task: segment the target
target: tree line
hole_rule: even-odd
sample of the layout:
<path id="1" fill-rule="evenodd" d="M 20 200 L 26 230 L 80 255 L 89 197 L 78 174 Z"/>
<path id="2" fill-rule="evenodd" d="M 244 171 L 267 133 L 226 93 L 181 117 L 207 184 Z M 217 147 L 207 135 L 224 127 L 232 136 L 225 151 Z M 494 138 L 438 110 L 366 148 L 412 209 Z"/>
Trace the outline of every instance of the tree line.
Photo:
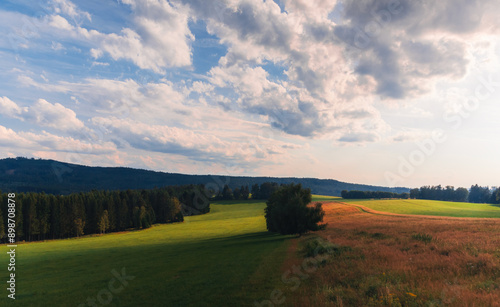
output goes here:
<path id="1" fill-rule="evenodd" d="M 270 198 L 270 196 L 282 186 L 275 182 L 265 182 L 261 184 L 253 184 L 250 190 L 249 185 L 234 188 L 234 190 L 230 188 L 226 183 L 223 188 L 223 189 L 216 194 L 213 199 L 216 200 L 246 200 L 251 199 L 262 200 L 266 200 Z"/>
<path id="2" fill-rule="evenodd" d="M 500 204 L 500 188 L 495 188 L 483 187 L 476 184 L 471 186 L 470 189 L 460 187 L 456 189 L 452 186 L 447 186 L 443 188 L 441 185 L 435 186 L 424 186 L 420 188 L 410 189 L 410 198 L 417 199 L 439 200 L 448 201 L 478 203 L 483 203 Z"/>
<path id="3" fill-rule="evenodd" d="M 203 185 L 190 185 L 188 186 L 172 186 L 147 190 L 105 191 L 96 191 L 76 193 L 68 195 L 57 195 L 41 193 L 17 193 L 15 199 L 16 241 L 32 241 L 78 237 L 82 235 L 121 231 L 132 228 L 138 229 L 151 227 L 155 223 L 167 223 L 180 222 L 184 220 L 184 215 L 207 213 L 210 209 L 208 201 L 209 198 Z M 8 200 L 6 193 L 0 193 L 0 241 L 4 243 L 7 222 Z"/>
<path id="4" fill-rule="evenodd" d="M 350 191 L 345 190 L 341 191 L 341 197 L 345 199 L 373 199 L 394 198 L 407 199 L 411 196 L 410 195 L 409 193 L 399 193 L 379 191 L 360 191 L 356 190 Z"/>

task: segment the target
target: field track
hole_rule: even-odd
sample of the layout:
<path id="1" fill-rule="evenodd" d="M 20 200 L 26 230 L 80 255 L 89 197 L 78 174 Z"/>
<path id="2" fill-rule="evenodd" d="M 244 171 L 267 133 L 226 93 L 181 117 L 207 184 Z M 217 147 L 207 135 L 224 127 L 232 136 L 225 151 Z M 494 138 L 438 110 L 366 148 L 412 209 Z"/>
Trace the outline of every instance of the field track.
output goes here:
<path id="1" fill-rule="evenodd" d="M 441 216 L 428 215 L 416 214 L 399 214 L 395 213 L 378 211 L 358 204 L 354 204 L 346 203 L 338 201 L 330 201 L 322 203 L 325 205 L 332 204 L 338 204 L 351 207 L 355 207 L 363 212 L 372 214 L 388 216 L 407 217 L 417 217 L 433 219 L 446 219 L 469 220 L 480 220 L 489 219 L 500 220 L 499 218 L 487 218 L 467 217 L 463 217 Z"/>

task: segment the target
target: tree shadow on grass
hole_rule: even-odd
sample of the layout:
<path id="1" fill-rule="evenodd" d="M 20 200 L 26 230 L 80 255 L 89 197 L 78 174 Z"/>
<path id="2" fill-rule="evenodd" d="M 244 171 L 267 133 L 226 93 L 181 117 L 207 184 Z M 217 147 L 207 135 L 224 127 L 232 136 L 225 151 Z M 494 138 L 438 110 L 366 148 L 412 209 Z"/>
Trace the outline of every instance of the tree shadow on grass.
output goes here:
<path id="1" fill-rule="evenodd" d="M 263 231 L 264 232 L 257 232 L 238 235 L 216 238 L 211 238 L 202 241 L 205 243 L 212 243 L 234 245 L 245 245 L 257 243 L 268 243 L 272 242 L 278 244 L 285 241 L 295 237 L 296 236 L 290 235 L 280 235 L 280 234 Z"/>
<path id="2" fill-rule="evenodd" d="M 247 205 L 257 204 L 266 203 L 266 200 L 259 200 L 250 199 L 246 200 L 214 200 L 210 201 L 210 204 L 219 205 L 236 205 L 249 204 Z"/>

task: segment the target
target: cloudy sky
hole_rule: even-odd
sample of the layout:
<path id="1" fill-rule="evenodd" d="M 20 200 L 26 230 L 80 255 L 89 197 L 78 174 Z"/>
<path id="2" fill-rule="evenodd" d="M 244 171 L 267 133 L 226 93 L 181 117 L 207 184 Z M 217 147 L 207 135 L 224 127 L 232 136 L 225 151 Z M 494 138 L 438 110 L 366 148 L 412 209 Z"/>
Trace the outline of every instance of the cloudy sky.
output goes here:
<path id="1" fill-rule="evenodd" d="M 67 0 L 15 1 L 5 0 L 0 5 L 0 157 L 29 156 L 97 166 L 126 166 L 181 173 L 315 177 L 369 184 L 412 187 L 430 184 L 465 186 L 476 184 L 498 186 L 500 163 L 500 46 L 500 11 L 497 1 L 449 0 L 438 1 L 382 0 L 351 1 L 319 0 L 169 0 L 71 1 Z"/>

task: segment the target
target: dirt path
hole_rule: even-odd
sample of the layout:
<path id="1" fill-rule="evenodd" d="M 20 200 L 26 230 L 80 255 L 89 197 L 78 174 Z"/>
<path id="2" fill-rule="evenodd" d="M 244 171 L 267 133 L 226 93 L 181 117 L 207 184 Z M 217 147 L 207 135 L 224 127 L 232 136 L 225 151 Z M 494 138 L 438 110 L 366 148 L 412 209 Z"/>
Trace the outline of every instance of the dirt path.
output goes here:
<path id="1" fill-rule="evenodd" d="M 457 220 L 470 220 L 483 221 L 485 220 L 500 221 L 500 218 L 485 218 L 463 217 L 437 216 L 427 215 L 421 215 L 401 214 L 386 212 L 377 211 L 367 207 L 361 205 L 355 204 L 346 203 L 338 201 L 329 201 L 327 202 L 323 202 L 323 205 L 334 204 L 338 204 L 350 207 L 354 207 L 363 212 L 378 215 L 391 216 L 409 218 L 409 217 L 414 218 L 436 219 Z"/>

